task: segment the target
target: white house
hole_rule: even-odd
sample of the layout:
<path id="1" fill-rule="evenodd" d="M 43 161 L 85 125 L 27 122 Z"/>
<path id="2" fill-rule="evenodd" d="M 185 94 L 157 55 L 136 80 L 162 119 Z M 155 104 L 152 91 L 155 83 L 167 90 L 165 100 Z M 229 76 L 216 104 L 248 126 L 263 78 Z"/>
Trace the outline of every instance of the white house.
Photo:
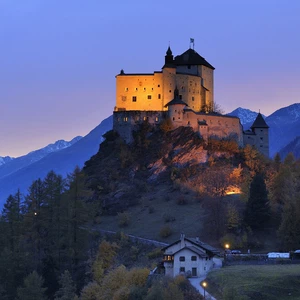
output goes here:
<path id="1" fill-rule="evenodd" d="M 207 272 L 213 268 L 213 257 L 220 252 L 211 246 L 205 243 L 200 241 L 199 238 L 188 238 L 183 234 L 181 234 L 181 238 L 175 242 L 166 247 L 162 249 L 164 252 L 164 256 L 163 258 L 165 270 L 165 275 L 168 276 L 174 277 L 180 274 L 188 275 L 194 277 L 199 277 L 206 274 Z"/>

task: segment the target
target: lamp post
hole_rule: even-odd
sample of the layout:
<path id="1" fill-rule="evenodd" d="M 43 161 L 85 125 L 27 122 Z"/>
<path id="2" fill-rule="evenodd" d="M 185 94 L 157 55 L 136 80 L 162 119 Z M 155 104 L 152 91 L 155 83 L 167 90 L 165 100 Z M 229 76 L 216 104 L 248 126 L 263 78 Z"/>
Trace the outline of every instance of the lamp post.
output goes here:
<path id="1" fill-rule="evenodd" d="M 207 284 L 204 280 L 202 283 L 202 286 L 204 290 L 204 300 L 205 298 L 206 290 Z"/>

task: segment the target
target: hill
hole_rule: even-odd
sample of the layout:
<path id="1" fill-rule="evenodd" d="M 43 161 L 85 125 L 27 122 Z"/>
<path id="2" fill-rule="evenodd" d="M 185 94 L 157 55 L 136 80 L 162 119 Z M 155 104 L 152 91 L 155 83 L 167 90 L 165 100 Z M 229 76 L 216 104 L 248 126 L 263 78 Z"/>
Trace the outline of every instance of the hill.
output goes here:
<path id="1" fill-rule="evenodd" d="M 300 136 L 297 136 L 294 140 L 287 145 L 279 151 L 279 153 L 281 158 L 284 159 L 288 153 L 293 153 L 295 157 L 295 158 L 299 159 L 300 157 Z"/>

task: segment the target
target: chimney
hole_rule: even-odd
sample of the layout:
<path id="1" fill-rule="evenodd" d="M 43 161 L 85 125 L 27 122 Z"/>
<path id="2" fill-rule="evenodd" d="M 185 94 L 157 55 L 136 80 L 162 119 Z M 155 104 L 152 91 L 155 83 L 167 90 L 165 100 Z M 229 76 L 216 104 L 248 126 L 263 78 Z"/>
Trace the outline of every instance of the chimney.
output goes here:
<path id="1" fill-rule="evenodd" d="M 185 234 L 183 233 L 181 233 L 180 240 L 180 247 L 183 248 L 185 247 Z"/>

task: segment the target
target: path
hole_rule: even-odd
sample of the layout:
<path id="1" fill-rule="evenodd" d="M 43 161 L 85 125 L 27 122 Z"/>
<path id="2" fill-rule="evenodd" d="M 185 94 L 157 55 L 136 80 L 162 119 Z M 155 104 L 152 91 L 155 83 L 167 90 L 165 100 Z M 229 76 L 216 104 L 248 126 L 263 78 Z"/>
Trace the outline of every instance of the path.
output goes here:
<path id="1" fill-rule="evenodd" d="M 197 289 L 202 296 L 204 296 L 204 289 L 201 285 L 201 282 L 205 280 L 206 279 L 206 275 L 203 276 L 198 278 L 189 278 L 190 283 Z M 214 269 L 217 269 L 222 267 L 222 260 L 217 258 L 213 258 L 214 264 Z M 205 292 L 205 299 L 208 300 L 216 300 L 216 298 L 215 298 L 207 292 L 207 289 Z"/>

